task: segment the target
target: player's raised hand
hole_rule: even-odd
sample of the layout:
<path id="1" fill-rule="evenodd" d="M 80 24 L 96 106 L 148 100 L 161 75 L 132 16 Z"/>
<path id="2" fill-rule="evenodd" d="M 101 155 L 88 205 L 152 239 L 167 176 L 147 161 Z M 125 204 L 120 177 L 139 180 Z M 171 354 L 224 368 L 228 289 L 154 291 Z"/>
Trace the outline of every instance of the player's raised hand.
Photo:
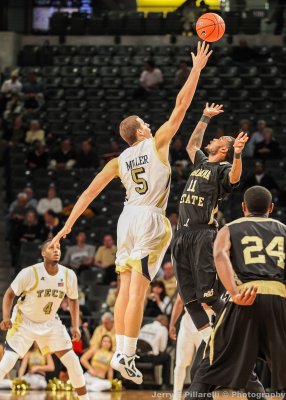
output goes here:
<path id="1" fill-rule="evenodd" d="M 77 342 L 81 339 L 81 333 L 78 327 L 72 327 L 71 330 L 72 336 L 72 340 L 73 340 Z"/>
<path id="2" fill-rule="evenodd" d="M 249 138 L 247 134 L 248 133 L 240 132 L 236 139 L 235 140 L 233 147 L 234 147 L 234 151 L 236 154 L 240 154 L 243 150 Z"/>
<path id="3" fill-rule="evenodd" d="M 221 105 L 220 105 L 213 103 L 210 106 L 209 103 L 206 103 L 205 110 L 204 108 L 203 115 L 204 115 L 210 118 L 211 118 L 224 112 L 222 103 Z"/>
<path id="4" fill-rule="evenodd" d="M 232 299 L 235 304 L 243 306 L 250 306 L 254 303 L 256 296 L 257 292 L 257 288 L 255 287 L 251 287 L 245 289 L 240 293 L 234 296 L 232 296 Z"/>
<path id="5" fill-rule="evenodd" d="M 196 55 L 192 52 L 191 54 L 193 63 L 193 67 L 198 69 L 201 70 L 204 68 L 209 58 L 213 51 L 209 51 L 209 44 L 208 44 L 205 42 L 198 42 L 197 50 L 197 54 Z"/>
<path id="6" fill-rule="evenodd" d="M 71 228 L 70 228 L 65 225 L 52 240 L 51 245 L 50 243 L 51 248 L 54 244 L 59 243 L 62 238 L 66 238 L 67 235 L 71 232 Z"/>
<path id="7" fill-rule="evenodd" d="M 0 329 L 4 331 L 6 331 L 12 328 L 13 325 L 10 319 L 5 319 L 1 321 L 0 325 Z"/>

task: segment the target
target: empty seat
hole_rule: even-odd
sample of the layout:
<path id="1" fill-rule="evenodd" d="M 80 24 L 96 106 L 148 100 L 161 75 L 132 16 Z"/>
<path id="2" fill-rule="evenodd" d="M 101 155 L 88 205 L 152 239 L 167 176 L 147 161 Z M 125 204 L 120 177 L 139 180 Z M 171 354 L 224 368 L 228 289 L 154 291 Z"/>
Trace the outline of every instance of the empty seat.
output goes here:
<path id="1" fill-rule="evenodd" d="M 50 31 L 51 34 L 62 35 L 66 34 L 69 23 L 69 17 L 68 13 L 59 12 L 55 12 L 50 19 L 49 23 Z"/>
<path id="2" fill-rule="evenodd" d="M 92 35 L 96 35 L 103 34 L 105 30 L 105 18 L 102 16 L 96 16 L 94 15 L 90 18 L 89 23 L 87 29 L 87 33 Z"/>
<path id="3" fill-rule="evenodd" d="M 67 88 L 69 89 L 65 89 L 65 98 L 68 100 L 78 100 L 83 98 L 85 94 L 85 92 L 86 91 L 73 88 Z"/>
<path id="4" fill-rule="evenodd" d="M 57 76 L 57 77 L 52 76 L 48 76 L 45 80 L 45 87 L 46 89 L 51 88 L 58 88 L 61 84 L 61 77 Z"/>
<path id="5" fill-rule="evenodd" d="M 163 30 L 163 25 L 164 21 L 163 14 L 162 12 L 149 12 L 145 21 L 145 30 L 146 34 L 156 35 L 157 34 L 161 34 Z"/>
<path id="6" fill-rule="evenodd" d="M 98 77 L 92 77 L 86 76 L 88 77 L 83 78 L 83 87 L 88 88 L 96 88 L 100 87 L 101 83 L 101 79 Z"/>
<path id="7" fill-rule="evenodd" d="M 122 82 L 121 79 L 122 78 L 107 77 L 103 77 L 101 83 L 103 88 L 118 88 L 120 87 Z"/>
<path id="8" fill-rule="evenodd" d="M 70 66 L 63 66 L 60 70 L 60 74 L 65 77 L 76 77 L 80 75 L 80 69 L 78 67 Z"/>
<path id="9" fill-rule="evenodd" d="M 81 35 L 85 34 L 86 30 L 87 22 L 87 16 L 85 13 L 73 12 L 70 21 L 69 32 L 68 30 L 69 34 L 74 35 Z"/>
<path id="10" fill-rule="evenodd" d="M 80 77 L 63 77 L 61 83 L 62 87 L 67 88 L 75 88 L 81 86 L 82 82 L 82 78 Z"/>
<path id="11" fill-rule="evenodd" d="M 81 75 L 84 77 L 95 77 L 99 75 L 99 73 L 100 69 L 97 67 L 89 66 L 85 66 L 81 68 Z"/>
<path id="12" fill-rule="evenodd" d="M 100 72 L 101 76 L 106 77 L 112 77 L 117 76 L 119 72 L 119 68 L 115 66 L 109 67 L 110 66 L 107 66 L 100 68 Z"/>
<path id="13" fill-rule="evenodd" d="M 83 66 L 90 65 L 91 61 L 91 57 L 89 56 L 83 56 L 78 55 L 80 56 L 74 56 L 71 61 L 73 65 Z"/>
<path id="14" fill-rule="evenodd" d="M 124 28 L 124 34 L 136 35 L 145 33 L 144 28 L 144 13 L 142 12 L 131 12 L 127 14 L 126 15 L 123 28 Z"/>
<path id="15" fill-rule="evenodd" d="M 58 66 L 45 66 L 43 67 L 42 68 L 42 75 L 45 77 L 57 77 L 59 75 L 60 71 L 60 67 Z"/>
<path id="16" fill-rule="evenodd" d="M 54 59 L 54 64 L 60 66 L 69 65 L 71 60 L 70 56 L 62 56 L 58 55 L 60 56 L 55 56 Z"/>
<path id="17" fill-rule="evenodd" d="M 181 15 L 177 13 L 173 12 L 168 12 L 164 22 L 164 29 L 165 33 L 172 34 L 178 34 L 182 33 L 182 24 Z"/>
<path id="18" fill-rule="evenodd" d="M 97 55 L 91 58 L 91 64 L 97 66 L 109 65 L 110 61 L 110 57 L 108 56 L 103 56 Z"/>
<path id="19" fill-rule="evenodd" d="M 261 87 L 262 82 L 261 78 L 257 77 L 244 77 L 243 81 L 242 82 L 244 88 L 249 89 L 256 89 L 260 87 Z"/>

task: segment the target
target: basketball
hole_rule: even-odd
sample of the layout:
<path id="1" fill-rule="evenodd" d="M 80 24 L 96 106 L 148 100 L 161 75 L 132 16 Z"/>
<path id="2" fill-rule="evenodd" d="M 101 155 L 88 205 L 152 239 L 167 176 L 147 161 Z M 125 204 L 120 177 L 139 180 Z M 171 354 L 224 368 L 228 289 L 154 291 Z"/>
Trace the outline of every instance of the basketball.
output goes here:
<path id="1" fill-rule="evenodd" d="M 204 13 L 198 20 L 196 24 L 196 30 L 199 37 L 203 40 L 209 42 L 214 42 L 219 40 L 224 35 L 225 31 L 225 23 L 224 21 L 218 14 L 214 13 Z"/>

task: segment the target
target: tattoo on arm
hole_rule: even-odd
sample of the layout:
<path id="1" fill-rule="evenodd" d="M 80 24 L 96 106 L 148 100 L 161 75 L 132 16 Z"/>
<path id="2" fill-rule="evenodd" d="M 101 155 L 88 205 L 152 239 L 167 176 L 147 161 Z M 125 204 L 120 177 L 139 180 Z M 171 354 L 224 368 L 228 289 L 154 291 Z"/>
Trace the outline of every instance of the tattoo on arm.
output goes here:
<path id="1" fill-rule="evenodd" d="M 186 149 L 194 147 L 201 148 L 205 131 L 207 127 L 207 123 L 200 121 L 197 125 L 190 138 Z"/>

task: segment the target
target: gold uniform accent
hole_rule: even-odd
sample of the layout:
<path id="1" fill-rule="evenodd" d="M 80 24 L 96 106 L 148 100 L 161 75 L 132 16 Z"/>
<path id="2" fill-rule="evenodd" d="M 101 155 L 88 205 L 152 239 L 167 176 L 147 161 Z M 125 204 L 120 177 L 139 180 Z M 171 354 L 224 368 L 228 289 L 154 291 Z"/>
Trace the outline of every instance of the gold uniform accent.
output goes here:
<path id="1" fill-rule="evenodd" d="M 264 254 L 260 254 L 254 255 L 251 253 L 257 253 L 262 252 L 264 249 L 268 256 L 278 258 L 277 263 L 277 267 L 284 269 L 285 267 L 285 251 L 284 253 L 285 238 L 282 236 L 275 236 L 267 246 L 263 249 L 263 242 L 261 238 L 257 236 L 244 236 L 241 241 L 241 244 L 246 245 L 250 243 L 254 243 L 254 245 L 248 246 L 243 250 L 245 264 L 253 264 L 257 263 L 264 264 L 266 263 L 266 258 Z"/>
<path id="2" fill-rule="evenodd" d="M 156 246 L 150 251 L 149 256 L 148 264 L 151 265 L 156 263 L 162 253 L 163 250 L 171 239 L 172 234 L 169 220 L 163 215 L 164 223 L 164 232 L 160 238 L 160 240 L 157 246 Z M 118 273 L 122 273 L 128 270 L 132 270 L 133 269 L 142 274 L 142 260 L 140 259 L 136 259 L 128 258 L 125 266 L 119 265 L 121 264 L 116 264 L 116 272 Z"/>
<path id="3" fill-rule="evenodd" d="M 244 283 L 240 285 L 238 285 L 238 289 L 241 293 L 245 288 L 254 287 L 258 288 L 257 289 L 257 294 L 268 295 L 276 295 L 281 297 L 286 298 L 286 285 L 281 282 L 275 281 L 268 281 L 259 280 L 255 281 L 252 281 Z M 230 301 L 232 301 L 231 298 Z"/>
<path id="4" fill-rule="evenodd" d="M 282 225 L 284 226 L 286 225 L 277 220 L 271 218 L 261 217 L 244 217 L 240 218 L 225 225 L 230 226 L 236 224 L 237 224 L 249 221 L 250 222 L 274 222 Z"/>
<path id="5" fill-rule="evenodd" d="M 227 309 L 225 308 L 222 313 L 217 323 L 212 331 L 210 335 L 209 344 L 208 342 L 209 348 L 209 353 L 210 365 L 212 365 L 214 357 L 214 350 L 215 336 L 218 329 L 222 323 L 224 317 Z"/>
<path id="6" fill-rule="evenodd" d="M 6 339 L 7 341 L 13 337 L 18 331 L 23 321 L 22 316 L 22 312 L 18 309 L 15 319 L 12 324 L 12 328 L 8 330 Z"/>
<path id="7" fill-rule="evenodd" d="M 143 167 L 139 167 L 131 170 L 132 179 L 135 183 L 139 185 L 139 186 L 135 188 L 135 191 L 139 194 L 141 195 L 146 193 L 148 190 L 148 184 L 145 178 L 139 177 L 139 175 L 145 173 L 145 169 Z"/>

